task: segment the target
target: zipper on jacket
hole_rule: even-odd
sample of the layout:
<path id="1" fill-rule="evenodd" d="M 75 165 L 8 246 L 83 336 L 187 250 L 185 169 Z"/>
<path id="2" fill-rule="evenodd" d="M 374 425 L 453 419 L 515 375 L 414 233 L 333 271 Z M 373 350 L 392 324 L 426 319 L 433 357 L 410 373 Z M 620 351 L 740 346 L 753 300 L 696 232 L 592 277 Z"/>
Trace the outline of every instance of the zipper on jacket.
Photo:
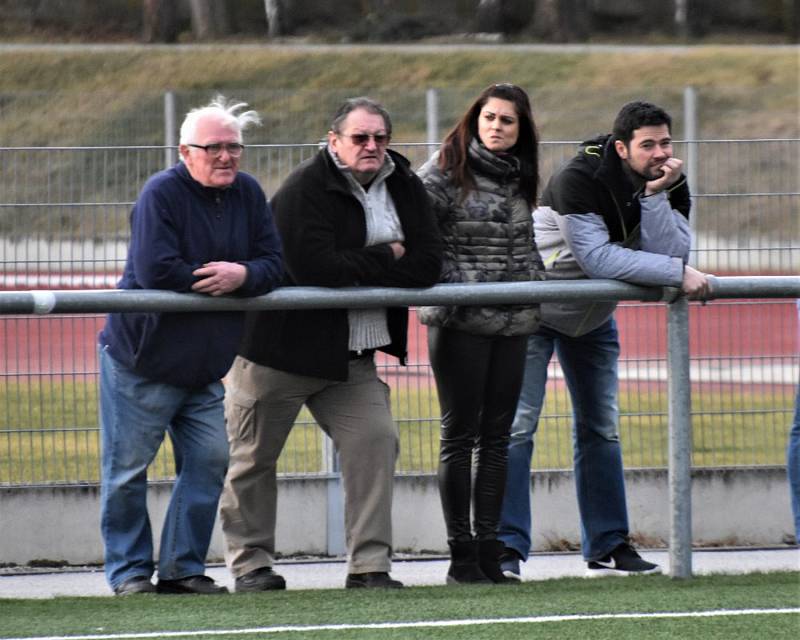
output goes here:
<path id="1" fill-rule="evenodd" d="M 627 229 L 625 224 L 624 217 L 618 202 L 612 190 L 608 189 L 610 195 L 615 206 L 618 216 L 620 222 L 623 235 L 623 242 L 626 242 L 628 237 Z"/>

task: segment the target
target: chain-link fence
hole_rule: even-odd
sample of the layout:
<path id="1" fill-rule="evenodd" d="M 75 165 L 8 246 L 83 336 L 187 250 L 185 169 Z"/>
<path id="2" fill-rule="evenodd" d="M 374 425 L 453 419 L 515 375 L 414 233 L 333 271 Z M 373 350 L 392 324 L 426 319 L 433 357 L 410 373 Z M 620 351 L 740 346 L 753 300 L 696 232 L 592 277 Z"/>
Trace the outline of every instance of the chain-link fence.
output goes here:
<path id="1" fill-rule="evenodd" d="M 1 147 L 2 171 L 0 191 L 0 289 L 113 288 L 124 263 L 130 207 L 146 177 L 165 166 L 172 149 L 157 145 L 130 147 Z M 694 465 L 711 466 L 782 464 L 798 375 L 798 311 L 793 301 L 737 300 L 692 306 L 691 341 L 693 393 Z M 57 317 L 0 316 L 0 485 L 97 482 L 99 442 L 96 413 L 96 336 L 104 318 L 88 314 Z M 676 155 L 692 159 L 687 167 L 695 196 L 693 218 L 696 240 L 691 263 L 714 274 L 800 274 L 800 140 L 693 140 L 676 144 Z M 667 458 L 666 321 L 663 305 L 623 303 L 617 313 L 621 336 L 621 433 L 627 467 L 664 467 Z M 409 367 L 379 357 L 380 371 L 392 388 L 393 411 L 401 433 L 400 473 L 428 473 L 434 471 L 438 454 L 439 407 L 428 361 L 424 326 L 411 322 Z M 558 366 L 554 361 L 534 459 L 536 469 L 571 468 L 571 413 Z M 259 179 L 270 195 L 294 166 L 317 151 L 316 143 L 303 144 L 249 145 L 241 167 Z M 326 444 L 308 415 L 302 413 L 280 462 L 281 473 L 317 473 L 326 471 Z M 542 145 L 542 176 L 545 180 L 557 165 L 574 153 L 576 142 L 547 142 Z M 394 144 L 417 167 L 430 155 L 432 144 Z M 162 452 L 150 476 L 151 480 L 172 476 L 170 457 Z"/>

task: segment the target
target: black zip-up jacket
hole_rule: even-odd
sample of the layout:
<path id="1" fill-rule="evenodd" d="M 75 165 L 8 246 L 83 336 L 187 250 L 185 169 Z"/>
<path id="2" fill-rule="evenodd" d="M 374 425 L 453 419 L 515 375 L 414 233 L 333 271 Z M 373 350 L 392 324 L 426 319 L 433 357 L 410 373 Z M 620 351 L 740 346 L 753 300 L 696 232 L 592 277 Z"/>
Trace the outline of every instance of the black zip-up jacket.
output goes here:
<path id="1" fill-rule="evenodd" d="M 410 169 L 408 160 L 394 151 L 387 150 L 396 167 L 385 180 L 403 229 L 405 254 L 397 261 L 389 244 L 366 246 L 366 223 L 364 210 L 325 148 L 299 166 L 290 174 L 271 200 L 277 226 L 282 239 L 286 272 L 284 285 L 292 286 L 352 287 L 356 286 L 427 287 L 436 283 L 440 274 L 442 249 L 440 236 L 423 184 Z M 248 360 L 286 372 L 340 381 L 348 379 L 349 329 L 346 309 L 320 309 L 255 312 L 247 313 L 245 334 L 239 353 Z M 392 307 L 386 310 L 391 343 L 379 349 L 405 362 L 407 345 L 408 308 Z"/>

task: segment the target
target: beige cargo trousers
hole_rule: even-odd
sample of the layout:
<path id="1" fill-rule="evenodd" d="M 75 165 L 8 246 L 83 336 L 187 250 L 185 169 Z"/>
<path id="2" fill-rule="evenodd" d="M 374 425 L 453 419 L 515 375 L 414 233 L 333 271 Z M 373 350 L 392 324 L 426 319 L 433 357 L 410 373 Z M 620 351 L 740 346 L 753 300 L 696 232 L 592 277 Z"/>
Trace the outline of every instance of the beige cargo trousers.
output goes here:
<path id="1" fill-rule="evenodd" d="M 343 382 L 293 374 L 257 364 L 238 356 L 226 379 L 225 411 L 230 452 L 230 463 L 220 502 L 220 515 L 225 545 L 225 560 L 233 576 L 238 577 L 262 567 L 271 567 L 274 562 L 277 501 L 277 462 L 299 412 L 305 403 L 318 424 L 332 439 L 339 455 L 345 500 L 345 531 L 348 559 L 348 573 L 389 572 L 391 566 L 392 544 L 391 517 L 394 471 L 399 448 L 399 435 L 390 410 L 389 387 L 377 376 L 374 355 L 350 359 L 348 380 Z"/>

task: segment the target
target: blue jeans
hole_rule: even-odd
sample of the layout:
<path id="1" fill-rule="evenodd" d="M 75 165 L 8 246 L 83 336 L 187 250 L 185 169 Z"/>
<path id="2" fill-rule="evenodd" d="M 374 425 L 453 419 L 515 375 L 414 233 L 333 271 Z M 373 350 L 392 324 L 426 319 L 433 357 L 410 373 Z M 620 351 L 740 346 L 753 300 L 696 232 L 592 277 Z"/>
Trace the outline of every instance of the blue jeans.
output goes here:
<path id="1" fill-rule="evenodd" d="M 158 563 L 159 579 L 173 580 L 204 573 L 206 557 L 228 462 L 228 451 L 223 408 L 223 386 L 219 381 L 199 389 L 186 389 L 152 381 L 133 372 L 112 358 L 101 344 L 99 351 L 100 373 L 100 415 L 102 439 L 101 478 L 101 528 L 105 546 L 105 572 L 108 583 L 114 588 L 133 576 L 151 576 L 154 570 L 152 534 L 146 504 L 147 470 L 168 431 L 173 444 L 176 478 L 162 531 Z"/>
<path id="2" fill-rule="evenodd" d="M 791 428 L 787 450 L 787 470 L 790 486 L 792 511 L 794 517 L 794 521 L 796 542 L 800 545 L 800 385 L 798 385 L 797 394 L 795 402 L 795 409 L 794 420 Z"/>
<path id="3" fill-rule="evenodd" d="M 572 401 L 573 423 L 574 472 L 581 523 L 583 557 L 588 561 L 601 558 L 629 536 L 621 447 L 618 430 L 618 385 L 617 364 L 620 350 L 616 322 L 612 318 L 598 328 L 584 335 L 574 338 L 544 327 L 529 338 L 524 381 L 510 436 L 506 486 L 499 533 L 500 541 L 526 559 L 531 547 L 530 467 L 537 427 L 544 400 L 548 365 L 554 350 L 558 356 Z"/>

